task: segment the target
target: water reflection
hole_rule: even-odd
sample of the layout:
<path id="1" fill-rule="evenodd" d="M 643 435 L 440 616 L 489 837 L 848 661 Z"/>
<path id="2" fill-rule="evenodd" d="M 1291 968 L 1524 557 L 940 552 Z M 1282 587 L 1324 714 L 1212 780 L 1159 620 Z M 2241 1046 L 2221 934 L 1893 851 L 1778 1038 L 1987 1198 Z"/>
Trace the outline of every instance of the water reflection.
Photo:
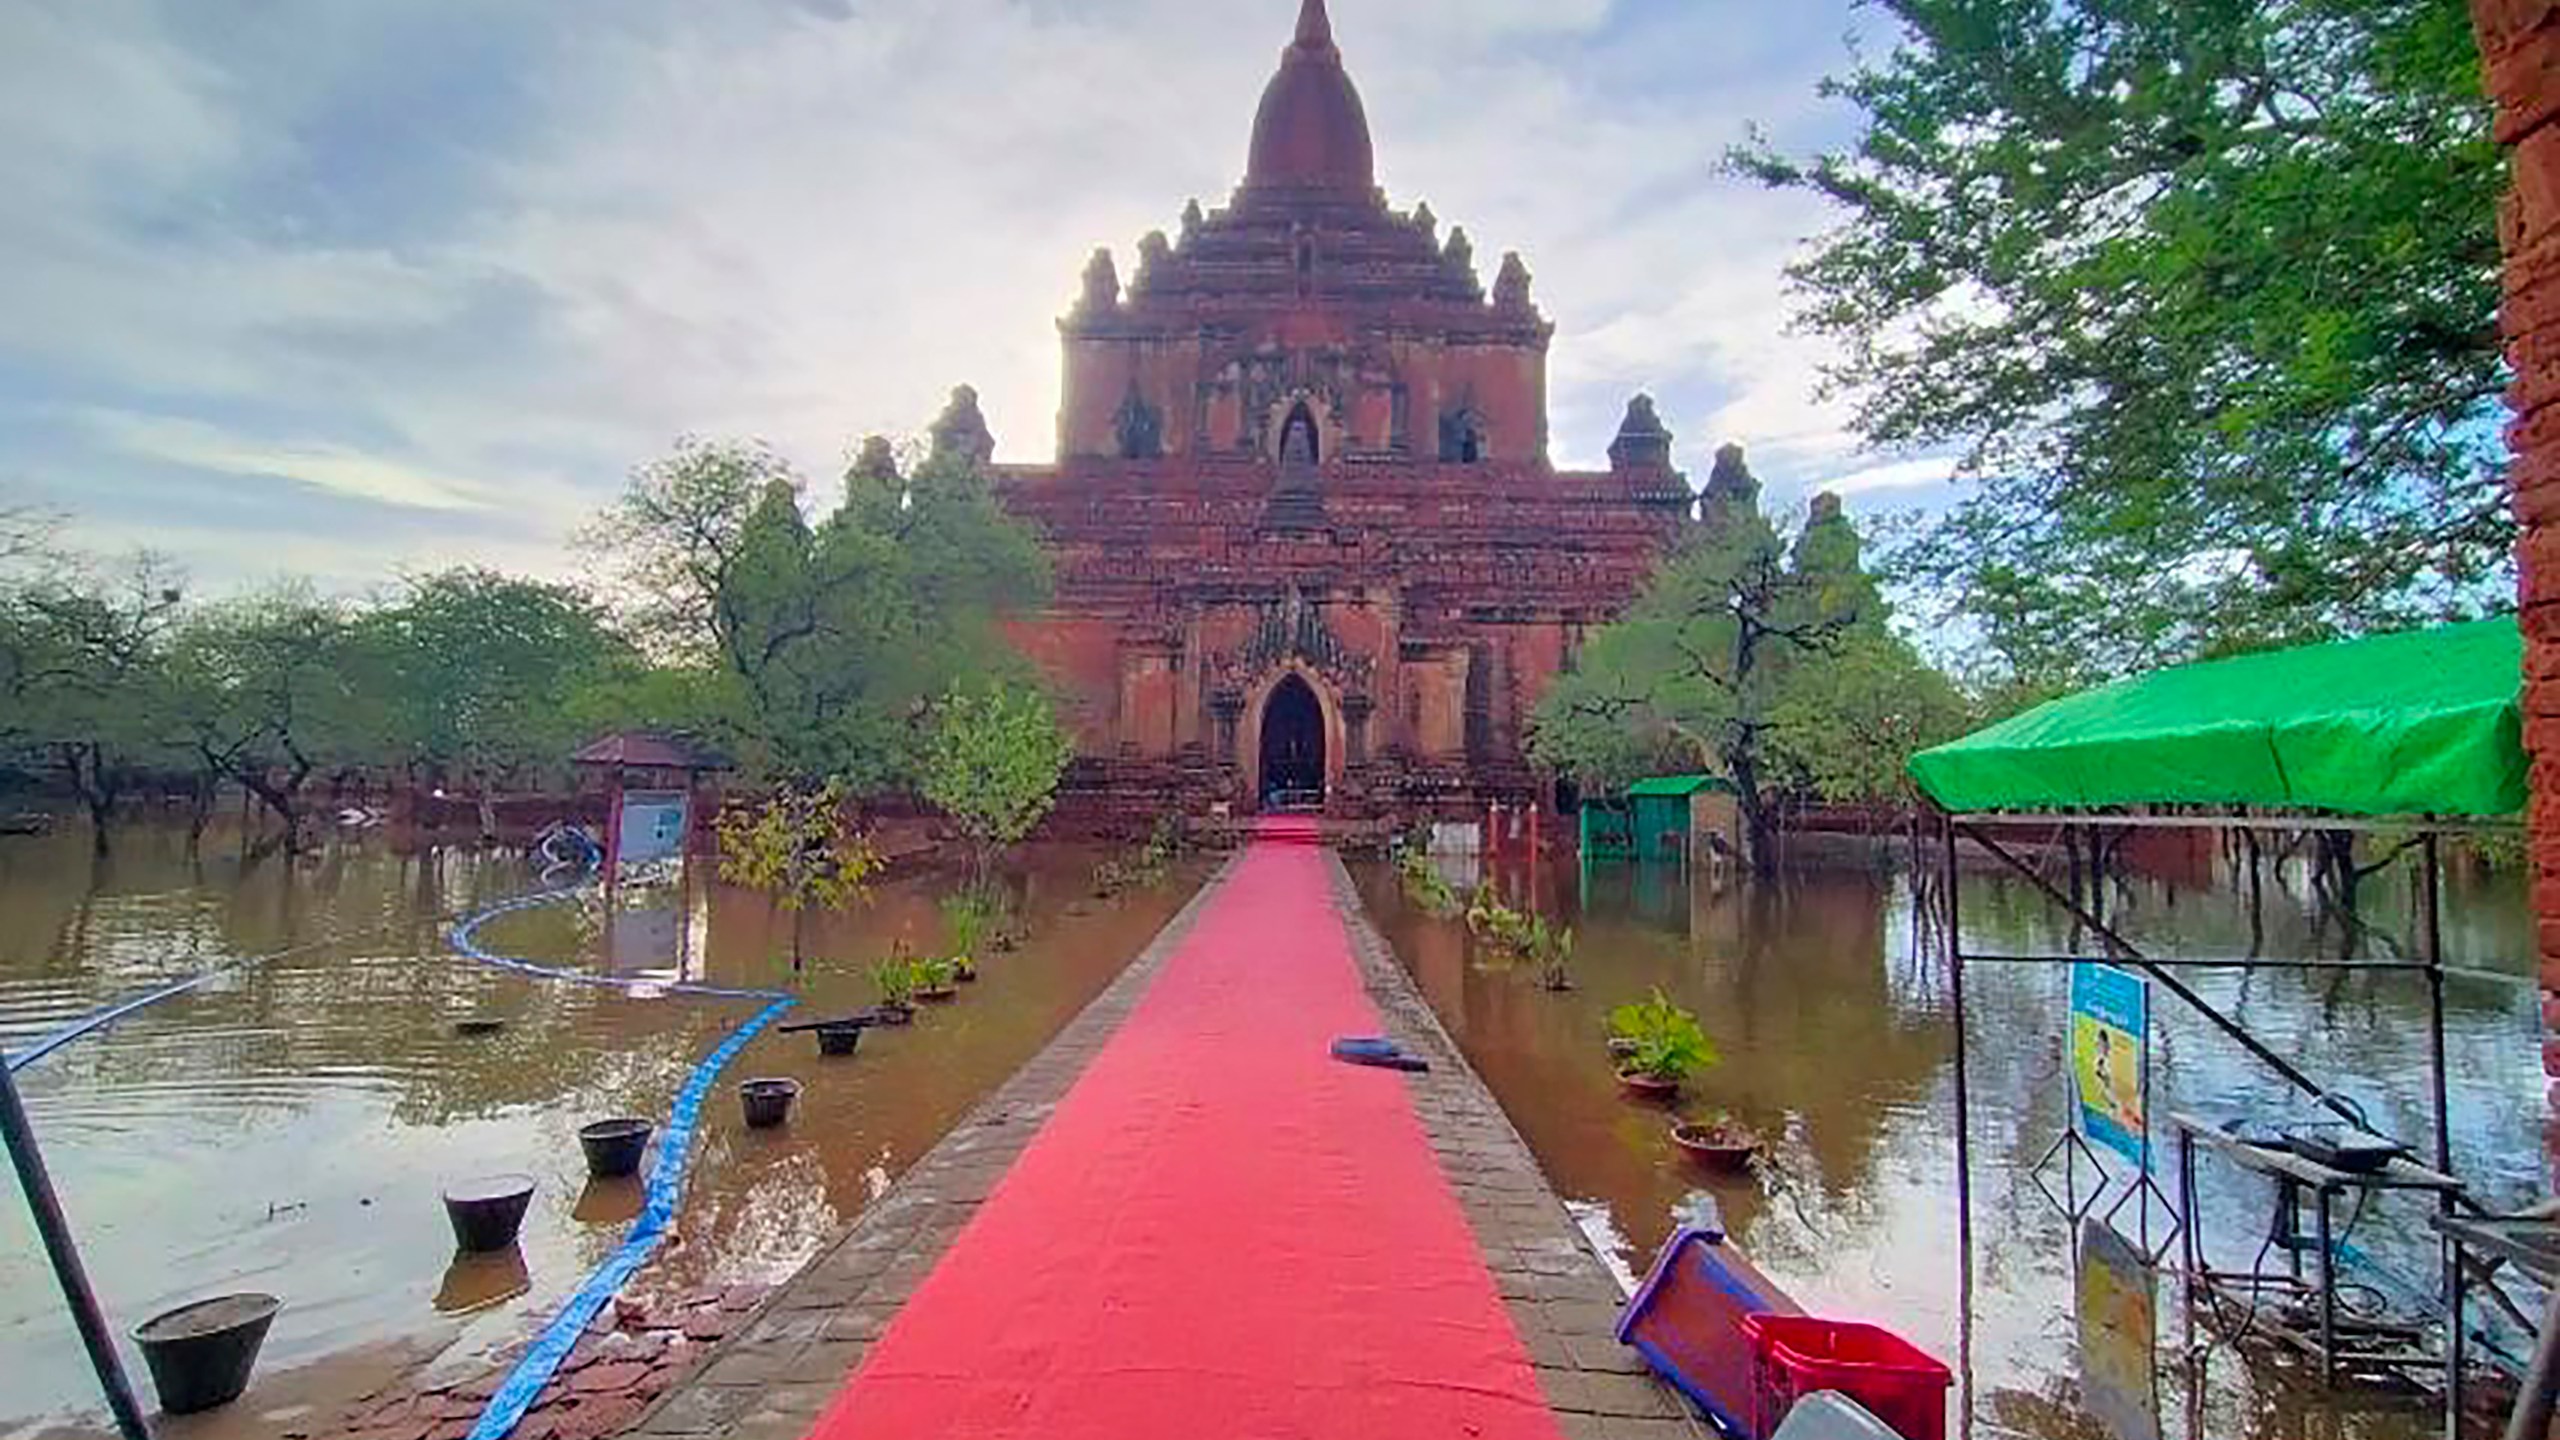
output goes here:
<path id="1" fill-rule="evenodd" d="M 20 1078 L 110 1317 L 124 1324 L 215 1289 L 258 1288 L 287 1297 L 263 1363 L 274 1374 L 393 1343 L 457 1370 L 530 1331 L 620 1239 L 637 1193 L 587 1184 L 577 1128 L 619 1114 L 663 1116 L 692 1065 L 757 1008 L 753 1002 L 643 997 L 496 972 L 446 955 L 444 917 L 536 888 L 522 856 L 400 848 L 375 831 L 298 862 L 241 859 L 220 833 L 191 857 L 178 830 L 134 827 L 107 862 L 92 864 L 83 836 L 0 840 L 0 1047 L 13 1048 L 109 1000 L 232 961 L 272 956 L 50 1057 Z M 870 1035 L 855 1059 L 820 1062 L 809 1036 L 761 1035 L 733 1065 L 705 1114 L 674 1238 L 638 1283 L 657 1294 L 786 1276 L 1108 983 L 1173 912 L 1191 880 L 1108 904 L 1085 898 L 1097 852 L 1037 851 L 1017 877 L 1032 939 L 1018 952 L 985 960 L 985 980 L 908 1031 Z M 627 894 L 611 919 L 594 900 L 510 914 L 481 932 L 491 948 L 553 965 L 691 971 L 718 985 L 796 989 L 809 1014 L 843 1014 L 871 1002 L 867 967 L 899 940 L 928 947 L 938 936 L 936 879 L 882 885 L 867 909 L 810 924 L 811 973 L 791 976 L 784 925 L 758 897 L 699 887 Z M 0 1435 L 13 1440 L 93 1409 L 86 1369 L 19 1201 L 0 1203 Z M 456 1269 L 438 1191 L 458 1176 L 523 1170 L 540 1184 L 514 1269 L 476 1264 Z M 733 1086 L 750 1075 L 798 1078 L 805 1090 L 784 1130 L 747 1132 Z M 461 1034 L 465 1018 L 498 1028 Z"/>
<path id="2" fill-rule="evenodd" d="M 1972 1374 L 1975 1433 L 2100 1434 L 2083 1400 L 2071 1224 L 2043 1199 L 2026 1172 L 2062 1132 L 2069 1102 L 2061 1036 L 2068 973 L 2059 967 L 1969 967 L 1977 1239 L 1971 1328 L 1964 1323 L 1953 1170 L 1952 1020 L 1945 974 L 1916 936 L 1911 890 L 1897 875 L 1854 868 L 1800 870 L 1772 886 L 1694 884 L 1675 867 L 1619 866 L 1494 877 L 1515 900 L 1531 895 L 1578 927 L 1578 990 L 1559 997 L 1483 961 L 1460 923 L 1419 911 L 1385 866 L 1360 875 L 1375 914 L 1423 991 L 1568 1198 L 1606 1210 L 1637 1270 L 1701 1194 L 1712 1197 L 1751 1258 L 1816 1311 L 1880 1318 Z M 2530 924 L 2519 884 L 2458 869 L 2447 881 L 2447 959 L 2486 976 L 2448 984 L 2447 1024 L 2456 1165 L 2486 1202 L 2517 1206 L 2542 1194 L 2541 1077 Z M 2430 1142 L 2424 985 L 2408 975 L 2263 971 L 2195 975 L 2194 988 L 2312 1075 L 2341 1087 L 2389 1134 Z M 1699 1014 L 1724 1061 L 1690 1086 L 1692 1108 L 1725 1108 L 1772 1139 L 1769 1163 L 1755 1176 L 1729 1179 L 1698 1168 L 1672 1146 L 1664 1109 L 1628 1103 L 1603 1052 L 1606 1011 L 1657 986 Z M 2304 886 L 2269 876 L 2259 916 L 2232 890 L 2131 881 L 2110 891 L 2110 914 L 2137 943 L 2211 955 L 2339 953 L 2339 928 L 2321 924 Z M 2262 1377 L 2224 1352 L 2195 1387 L 2172 1365 L 2160 1394 L 2172 1436 L 2398 1436 L 2433 1433 L 2431 1415 L 2359 1397 L 2331 1399 Z M 2163 994 L 2155 996 L 2153 1112 L 2241 1108 L 2298 1114 L 2297 1098 L 2234 1042 Z M 1968 948 L 2015 953 L 2069 950 L 2068 925 L 2025 883 L 1981 873 L 1963 881 Z M 2213 1261 L 2246 1269 L 2264 1237 L 2270 1202 L 2261 1182 L 2209 1169 L 2202 1203 Z M 2432 1288 L 2433 1261 L 2416 1204 L 2376 1204 L 2354 1239 L 2376 1268 Z M 2358 938 L 2357 953 L 2412 953 L 2405 881 L 2395 873 L 2366 883 L 2360 902 L 2382 932 Z M 2177 1290 L 2160 1296 L 2163 1341 L 2180 1339 Z"/>
<path id="3" fill-rule="evenodd" d="M 486 1310 L 528 1293 L 533 1286 L 529 1262 L 520 1247 L 511 1245 L 501 1251 L 472 1254 L 457 1253 L 447 1268 L 432 1304 L 438 1313 L 464 1316 Z"/>

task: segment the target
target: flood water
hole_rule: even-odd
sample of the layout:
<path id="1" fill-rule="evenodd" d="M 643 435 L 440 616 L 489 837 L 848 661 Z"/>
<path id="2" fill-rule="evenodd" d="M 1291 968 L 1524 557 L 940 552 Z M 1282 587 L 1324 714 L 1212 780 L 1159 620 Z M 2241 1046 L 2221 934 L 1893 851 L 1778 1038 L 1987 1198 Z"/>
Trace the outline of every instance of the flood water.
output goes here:
<path id="1" fill-rule="evenodd" d="M 217 832 L 192 859 L 179 832 L 140 826 L 123 831 L 112 859 L 93 864 L 84 833 L 0 840 L 0 1048 L 13 1050 L 100 1005 L 215 967 L 271 955 L 37 1062 L 18 1076 L 93 1280 L 118 1330 L 190 1298 L 250 1288 L 284 1297 L 240 1435 L 271 1434 L 277 1396 L 329 1412 L 397 1373 L 475 1373 L 538 1326 L 618 1242 L 639 1207 L 639 1185 L 588 1186 L 575 1132 L 583 1122 L 623 1114 L 663 1118 L 689 1071 L 762 1002 L 629 994 L 486 969 L 448 952 L 442 919 L 543 887 L 522 854 L 396 847 L 385 835 L 339 841 L 306 862 L 242 861 L 237 840 Z M 706 1108 L 674 1237 L 634 1284 L 641 1297 L 785 1278 L 1110 982 L 1193 890 L 1203 869 L 1186 866 L 1163 888 L 1104 903 L 1088 898 L 1098 851 L 1059 847 L 1028 851 L 1017 876 L 1030 938 L 1018 952 L 982 957 L 983 980 L 907 1029 L 866 1033 L 856 1057 L 821 1061 L 808 1035 L 761 1035 L 728 1070 Z M 872 1003 L 867 966 L 901 939 L 934 950 L 947 875 L 881 885 L 866 908 L 808 923 L 809 974 L 791 975 L 787 924 L 759 898 L 705 884 L 626 892 L 612 924 L 593 895 L 497 919 L 478 938 L 493 951 L 550 964 L 795 991 L 805 1004 L 787 1020 L 843 1013 Z M 104 1411 L 21 1202 L 0 1203 L 0 1438 L 101 1433 Z M 514 1262 L 454 1264 L 440 1188 L 494 1171 L 532 1174 L 541 1187 Z M 734 1095 L 738 1080 L 794 1076 L 805 1089 L 787 1130 L 747 1132 Z M 495 1035 L 457 1034 L 463 1017 L 502 1022 Z"/>
<path id="2" fill-rule="evenodd" d="M 2028 1176 L 2065 1125 L 2070 1099 L 2062 1049 L 2068 970 L 1974 964 L 1967 969 L 1976 1251 L 1970 1307 L 1964 1302 L 1957 1220 L 1952 1010 L 1943 964 L 1916 952 L 1911 887 L 1899 876 L 1859 867 L 1801 868 L 1773 887 L 1716 886 L 1669 869 L 1628 866 L 1495 877 L 1514 900 L 1531 892 L 1578 928 L 1577 990 L 1547 994 L 1526 968 L 1488 963 L 1457 919 L 1432 915 L 1408 899 L 1391 867 L 1360 869 L 1372 912 L 1443 1022 L 1496 1094 L 1560 1191 L 1622 1237 L 1621 1256 L 1637 1274 L 1702 1193 L 1713 1198 L 1742 1250 L 1814 1313 L 1882 1321 L 1957 1368 L 1966 1435 L 2104 1436 L 2087 1400 L 2075 1309 L 2073 1228 Z M 2308 1072 L 2356 1099 L 2380 1129 L 2430 1150 L 2427 1009 L 2423 981 L 2405 974 L 2183 971 L 2202 994 Z M 2516 1209 L 2546 1195 L 2537 999 L 2530 983 L 2489 978 L 2451 981 L 2447 999 L 2455 1167 L 2485 1202 Z M 2180 1296 L 2166 1280 L 2155 1299 L 2160 1433 L 2186 1440 L 2415 1437 L 2442 1433 L 2429 1404 L 2341 1395 L 2216 1345 L 2190 1385 Z M 1688 1086 L 1689 1110 L 1728 1109 L 1771 1139 L 1768 1161 L 1750 1176 L 1711 1176 L 1671 1146 L 1667 1110 L 1622 1095 L 1603 1045 L 1608 1010 L 1657 988 L 1699 1014 L 1723 1061 Z M 2153 1124 L 2179 1110 L 2308 1118 L 2280 1079 L 2165 993 L 2154 990 Z M 2117 897 L 2116 921 L 2153 951 L 2239 957 L 2251 949 L 2248 905 L 2228 891 L 2136 881 Z M 2532 933 L 2520 882 L 2458 870 L 2447 879 L 2447 961 L 2520 980 L 2531 975 Z M 2066 952 L 2068 923 L 2023 882 L 1984 872 L 1962 882 L 1962 928 L 1969 952 Z M 2349 1236 L 2372 1270 L 2353 1274 L 2370 1304 L 2404 1281 L 2432 1296 L 2437 1272 L 2418 1200 L 2374 1204 Z M 2204 1243 L 2217 1266 L 2245 1271 L 2262 1254 L 2273 1204 L 2266 1182 L 2200 1160 Z M 2263 954 L 2338 953 L 2337 931 L 2315 935 L 2304 897 L 2270 884 L 2263 913 Z M 2406 934 L 2405 882 L 2369 881 L 2360 908 L 2384 930 Z M 2155 1171 L 2168 1189 L 2174 1163 L 2162 1139 Z"/>

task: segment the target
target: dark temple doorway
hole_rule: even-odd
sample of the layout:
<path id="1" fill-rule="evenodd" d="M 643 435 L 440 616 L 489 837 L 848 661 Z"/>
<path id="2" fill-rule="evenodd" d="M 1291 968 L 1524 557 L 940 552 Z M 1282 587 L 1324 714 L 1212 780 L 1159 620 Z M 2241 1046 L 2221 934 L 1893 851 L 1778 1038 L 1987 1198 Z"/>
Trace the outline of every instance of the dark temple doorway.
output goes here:
<path id="1" fill-rule="evenodd" d="M 1323 712 L 1316 695 L 1303 678 L 1292 674 L 1280 682 L 1266 701 L 1261 728 L 1261 808 L 1266 811 L 1321 809 L 1325 801 L 1325 730 Z"/>

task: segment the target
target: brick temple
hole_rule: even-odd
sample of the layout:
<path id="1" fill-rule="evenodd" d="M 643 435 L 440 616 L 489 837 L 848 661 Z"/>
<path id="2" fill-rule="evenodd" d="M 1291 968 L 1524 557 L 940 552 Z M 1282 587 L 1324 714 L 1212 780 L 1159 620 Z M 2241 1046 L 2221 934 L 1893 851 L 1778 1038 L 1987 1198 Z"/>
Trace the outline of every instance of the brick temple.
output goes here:
<path id="1" fill-rule="evenodd" d="M 1524 753 L 1525 723 L 1584 635 L 1627 603 L 1691 512 L 1693 497 L 1649 399 L 1631 401 L 1605 471 L 1558 471 L 1549 460 L 1545 365 L 1552 333 L 1519 255 L 1503 257 L 1488 295 L 1463 229 L 1442 230 L 1426 205 L 1393 210 L 1376 181 L 1371 133 L 1321 0 L 1308 0 L 1260 104 L 1244 179 L 1222 209 L 1186 208 L 1176 235 L 1148 234 L 1125 284 L 1108 249 L 1092 256 L 1077 304 L 1061 322 L 1065 373 L 1056 463 L 993 470 L 1007 505 L 1045 531 L 1057 561 L 1055 601 L 1014 636 L 1060 690 L 1081 751 L 1062 800 L 1070 816 L 1316 810 L 1338 820 L 1403 823 L 1543 798 L 1546 784 Z M 994 443 L 966 390 L 935 430 L 936 445 L 988 459 Z"/>

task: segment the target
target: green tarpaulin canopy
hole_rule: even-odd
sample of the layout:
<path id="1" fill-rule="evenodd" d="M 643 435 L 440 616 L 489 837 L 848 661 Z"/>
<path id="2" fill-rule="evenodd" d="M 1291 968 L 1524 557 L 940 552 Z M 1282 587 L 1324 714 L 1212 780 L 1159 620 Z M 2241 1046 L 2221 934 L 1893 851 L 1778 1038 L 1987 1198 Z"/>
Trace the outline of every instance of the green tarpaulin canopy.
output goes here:
<path id="1" fill-rule="evenodd" d="M 1954 813 L 2183 804 L 2380 815 L 2512 816 L 2525 805 L 2527 766 L 2520 735 L 2521 635 L 2511 617 L 2187 665 L 2064 698 L 1913 758 L 1911 774 L 1936 802 Z"/>

